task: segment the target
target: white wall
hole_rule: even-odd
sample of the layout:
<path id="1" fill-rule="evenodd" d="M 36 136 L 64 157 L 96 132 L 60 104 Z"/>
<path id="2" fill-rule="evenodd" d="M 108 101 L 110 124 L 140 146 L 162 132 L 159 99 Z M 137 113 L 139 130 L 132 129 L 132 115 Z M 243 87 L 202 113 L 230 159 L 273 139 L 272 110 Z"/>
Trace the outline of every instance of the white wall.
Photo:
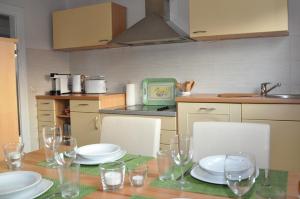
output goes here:
<path id="1" fill-rule="evenodd" d="M 65 8 L 65 0 L 0 0 L 0 3 L 3 3 L 23 8 L 25 16 L 24 20 L 25 26 L 25 34 L 26 46 L 27 48 L 44 49 L 51 49 L 52 43 L 52 29 L 51 14 L 53 10 L 61 9 Z"/>
<path id="2" fill-rule="evenodd" d="M 37 112 L 37 106 L 35 96 L 38 95 L 45 94 L 45 91 L 49 91 L 51 88 L 51 83 L 48 76 L 49 72 L 66 73 L 69 71 L 69 64 L 68 53 L 64 52 L 58 52 L 46 50 L 36 49 L 27 49 L 28 81 L 28 86 L 29 90 L 28 95 L 29 101 L 30 129 L 32 144 L 32 150 L 37 149 L 38 147 L 38 135 Z"/>
<path id="3" fill-rule="evenodd" d="M 114 2 L 124 6 L 127 7 L 127 28 L 130 27 L 145 17 L 145 0 L 111 0 Z M 66 0 L 67 4 L 67 8 L 71 8 L 78 7 L 85 5 L 93 4 L 97 3 L 101 3 L 111 1 L 109 0 Z"/>
<path id="4" fill-rule="evenodd" d="M 89 75 L 100 74 L 106 76 L 109 91 L 122 91 L 126 83 L 130 81 L 139 85 L 144 78 L 151 77 L 174 77 L 179 81 L 192 80 L 196 80 L 196 85 L 193 92 L 202 93 L 239 92 L 253 92 L 259 90 L 259 83 L 267 81 L 276 82 L 280 81 L 283 85 L 274 91 L 282 93 L 300 93 L 300 13 L 300 0 L 289 0 L 290 17 L 289 21 L 290 29 L 290 37 L 264 38 L 260 38 L 231 40 L 211 42 L 202 42 L 149 46 L 121 48 L 117 49 L 97 50 L 76 52 L 72 52 L 70 56 L 70 65 L 72 73 L 81 73 Z M 141 101 L 140 94 L 137 100 Z"/>

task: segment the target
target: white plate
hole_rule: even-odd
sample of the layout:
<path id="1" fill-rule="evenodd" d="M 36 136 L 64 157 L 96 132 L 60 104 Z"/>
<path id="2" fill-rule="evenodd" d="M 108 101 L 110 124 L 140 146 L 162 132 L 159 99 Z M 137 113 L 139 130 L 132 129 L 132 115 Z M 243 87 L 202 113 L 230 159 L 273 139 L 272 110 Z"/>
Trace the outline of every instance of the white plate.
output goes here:
<path id="1" fill-rule="evenodd" d="M 199 160 L 199 165 L 201 168 L 209 173 L 216 175 L 224 175 L 224 167 L 225 155 L 216 155 L 214 156 L 210 156 L 203 158 Z"/>
<path id="2" fill-rule="evenodd" d="M 96 159 L 86 159 L 79 156 L 77 156 L 75 161 L 74 162 L 78 164 L 87 165 L 95 165 L 108 162 L 119 160 L 121 158 L 125 156 L 126 152 L 125 150 L 121 150 L 121 151 L 114 155 L 109 157 L 100 158 Z"/>
<path id="3" fill-rule="evenodd" d="M 211 183 L 216 184 L 223 184 L 223 185 L 227 184 L 224 176 L 214 175 L 204 170 L 199 166 L 199 165 L 192 169 L 191 173 L 191 176 L 197 179 L 202 181 Z M 256 173 L 256 177 L 258 177 L 259 173 L 259 169 L 257 169 Z"/>
<path id="4" fill-rule="evenodd" d="M 77 155 L 78 153 L 81 157 L 89 159 L 96 159 L 108 156 L 110 156 L 117 153 L 121 150 L 120 146 L 114 144 L 110 144 L 100 143 L 101 144 L 96 144 L 86 145 L 78 148 L 77 151 Z"/>
<path id="5" fill-rule="evenodd" d="M 45 179 L 42 179 L 39 184 L 34 187 L 22 191 L 17 193 L 13 193 L 3 197 L 0 198 L 2 199 L 32 199 L 37 197 L 41 195 L 47 191 L 53 186 L 53 182 L 49 180 Z"/>
<path id="6" fill-rule="evenodd" d="M 10 172 L 0 173 L 0 198 L 4 197 L 13 193 L 17 193 L 35 186 L 40 182 L 42 178 L 40 174 L 35 172 L 29 171 L 14 171 Z"/>
<path id="7" fill-rule="evenodd" d="M 224 174 L 225 155 L 216 155 L 214 156 L 210 156 L 203 158 L 199 161 L 199 166 L 204 170 L 207 172 L 213 174 L 211 175 L 216 175 L 223 176 Z M 248 159 L 244 157 L 242 157 L 236 156 L 235 159 L 238 159 L 238 165 L 236 161 L 235 162 L 231 162 L 229 158 L 228 163 L 233 170 L 234 168 L 234 172 L 240 173 L 248 169 L 250 163 Z"/>

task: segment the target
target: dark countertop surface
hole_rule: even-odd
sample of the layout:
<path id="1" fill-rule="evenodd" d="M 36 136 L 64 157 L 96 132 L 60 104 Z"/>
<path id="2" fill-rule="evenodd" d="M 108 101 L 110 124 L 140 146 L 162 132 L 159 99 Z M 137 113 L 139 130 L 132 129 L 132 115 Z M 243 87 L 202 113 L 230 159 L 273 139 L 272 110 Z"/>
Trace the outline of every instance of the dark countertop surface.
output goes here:
<path id="1" fill-rule="evenodd" d="M 115 114 L 134 115 L 157 116 L 162 116 L 175 117 L 176 115 L 176 106 L 168 106 L 162 105 L 164 106 L 148 105 L 135 105 L 133 106 L 127 106 L 115 107 L 111 108 L 99 109 L 100 113 Z"/>

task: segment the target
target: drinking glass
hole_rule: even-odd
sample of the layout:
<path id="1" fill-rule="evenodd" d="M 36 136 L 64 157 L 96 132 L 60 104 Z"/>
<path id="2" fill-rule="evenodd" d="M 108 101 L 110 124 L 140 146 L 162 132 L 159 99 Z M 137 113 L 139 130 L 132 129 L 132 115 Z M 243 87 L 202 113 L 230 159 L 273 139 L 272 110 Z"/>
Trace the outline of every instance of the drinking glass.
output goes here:
<path id="1" fill-rule="evenodd" d="M 76 158 L 77 144 L 76 139 L 70 136 L 62 136 L 60 143 L 56 146 L 54 154 L 54 158 L 58 166 L 58 171 L 61 188 L 61 196 L 64 198 L 73 198 L 78 196 L 79 194 L 79 175 L 80 165 L 78 164 L 73 163 L 73 162 Z"/>
<path id="2" fill-rule="evenodd" d="M 157 152 L 157 161 L 159 176 L 159 180 L 163 181 L 166 180 L 172 180 L 174 179 L 173 168 L 173 163 L 171 155 L 171 151 L 167 149 L 166 150 L 162 150 Z"/>
<path id="3" fill-rule="evenodd" d="M 179 182 L 180 188 L 188 187 L 188 181 L 187 183 L 184 179 L 184 166 L 188 164 L 192 159 L 192 137 L 191 135 L 181 134 L 179 135 L 177 135 L 172 138 L 170 144 L 171 156 L 175 164 L 180 167 L 181 173 L 181 178 Z"/>
<path id="4" fill-rule="evenodd" d="M 11 170 L 16 170 L 20 169 L 22 165 L 22 161 L 23 147 L 24 146 L 23 143 L 11 143 L 3 145 L 4 157 L 8 167 Z"/>
<path id="5" fill-rule="evenodd" d="M 227 154 L 225 159 L 224 166 L 224 173 L 227 185 L 238 198 L 242 198 L 242 196 L 246 194 L 252 187 L 255 182 L 256 172 L 256 164 L 255 157 L 249 154 L 241 152 L 237 153 Z"/>
<path id="6" fill-rule="evenodd" d="M 62 132 L 60 127 L 44 127 L 42 132 L 45 150 L 46 161 L 49 167 L 56 167 L 57 165 L 54 159 L 54 154 L 55 150 L 60 143 L 62 138 Z"/>
<path id="7" fill-rule="evenodd" d="M 59 166 L 58 169 L 59 178 L 61 195 L 62 198 L 75 198 L 79 196 L 80 190 L 80 164 L 76 164 L 74 163 L 68 166 Z"/>

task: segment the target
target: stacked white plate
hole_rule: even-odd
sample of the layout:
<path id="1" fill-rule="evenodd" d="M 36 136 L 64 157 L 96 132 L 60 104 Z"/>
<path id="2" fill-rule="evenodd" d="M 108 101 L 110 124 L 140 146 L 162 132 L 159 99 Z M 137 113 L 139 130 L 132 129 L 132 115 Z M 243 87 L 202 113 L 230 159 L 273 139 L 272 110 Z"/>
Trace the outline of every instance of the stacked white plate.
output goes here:
<path id="1" fill-rule="evenodd" d="M 113 144 L 99 143 L 101 144 L 96 144 L 86 145 L 78 148 L 77 151 L 77 156 L 75 162 L 79 164 L 90 165 L 94 165 L 108 162 L 115 161 L 123 157 L 126 153 L 126 151 L 121 149 L 121 147 L 117 145 Z"/>
<path id="2" fill-rule="evenodd" d="M 225 155 L 217 155 L 213 156 L 209 156 L 201 159 L 199 162 L 198 166 L 195 167 L 191 172 L 191 176 L 199 180 L 211 183 L 218 184 L 226 184 L 226 180 L 224 176 L 224 169 Z M 240 172 L 247 168 L 247 165 L 237 165 L 237 172 Z M 256 174 L 256 178 L 259 174 L 259 169 L 257 169 Z"/>
<path id="3" fill-rule="evenodd" d="M 16 199 L 14 198 L 23 199 L 28 199 L 35 198 L 46 192 L 49 188 L 50 189 L 53 184 L 53 182 L 42 178 L 40 174 L 35 172 L 29 171 L 14 171 L 12 172 L 5 172 L 0 174 L 0 198 L 3 199 Z"/>

